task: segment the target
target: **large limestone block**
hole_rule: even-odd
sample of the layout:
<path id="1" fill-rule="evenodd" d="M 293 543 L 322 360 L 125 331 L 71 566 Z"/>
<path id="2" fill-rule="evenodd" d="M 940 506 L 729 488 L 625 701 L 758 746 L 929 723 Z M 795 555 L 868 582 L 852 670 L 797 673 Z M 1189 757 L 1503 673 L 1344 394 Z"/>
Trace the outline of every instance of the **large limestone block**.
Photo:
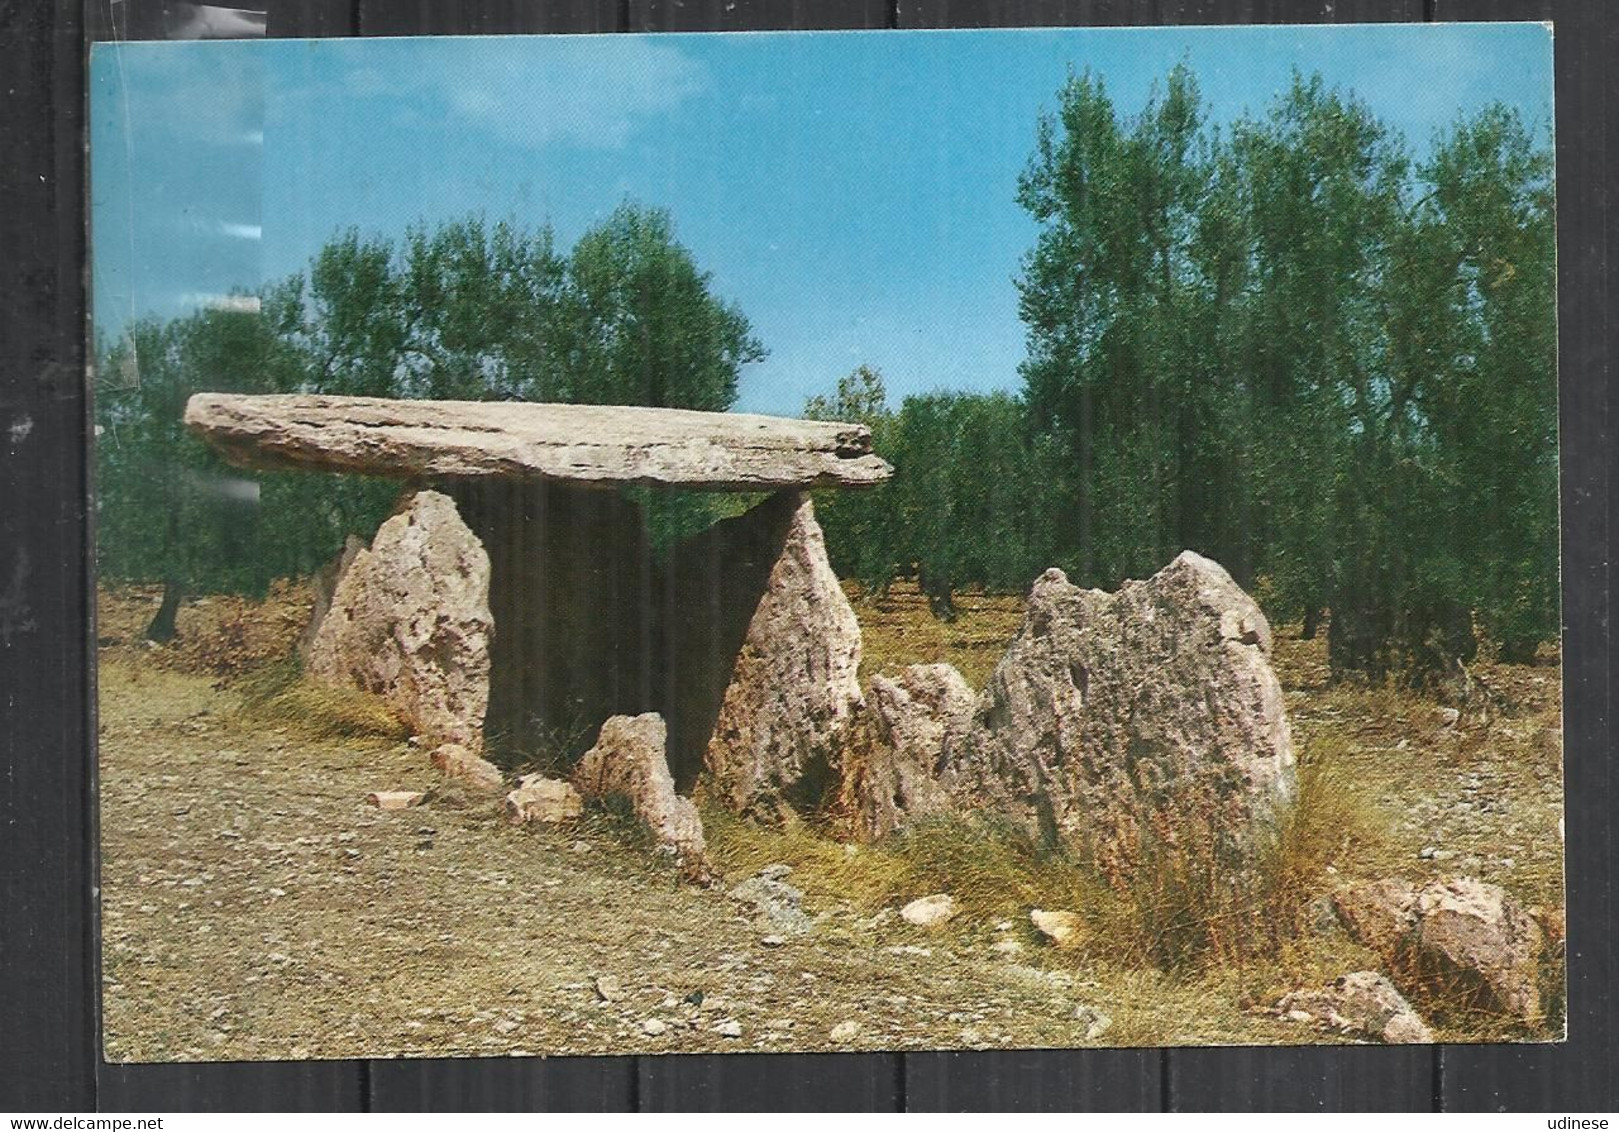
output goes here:
<path id="1" fill-rule="evenodd" d="M 1084 846 L 1115 883 L 1125 884 L 1149 855 L 1161 851 L 1190 854 L 1217 868 L 1244 868 L 1263 850 L 1295 788 L 1295 760 L 1280 685 L 1269 663 L 1270 630 L 1258 607 L 1217 563 L 1186 551 L 1147 581 L 1129 582 L 1112 594 L 1071 585 L 1060 570 L 1048 570 L 1032 587 L 1024 622 L 980 697 L 972 726 L 948 743 L 942 780 L 961 803 L 1008 813 L 1040 836 Z"/>
<path id="2" fill-rule="evenodd" d="M 319 470 L 418 480 L 473 478 L 544 480 L 603 486 L 630 484 L 752 491 L 791 487 L 866 486 L 887 480 L 892 468 L 873 452 L 867 426 L 742 414 L 630 406 L 412 400 L 303 394 L 249 395 L 198 393 L 187 404 L 184 422 L 234 465 L 253 468 Z"/>
<path id="3" fill-rule="evenodd" d="M 603 723 L 597 742 L 580 760 L 572 774 L 572 783 L 584 798 L 622 797 L 628 799 L 638 817 L 644 822 L 660 846 L 675 856 L 685 873 L 695 879 L 707 879 L 706 846 L 700 817 L 692 800 L 678 795 L 665 758 L 666 728 L 663 718 L 655 712 L 633 716 L 612 716 Z"/>
<path id="4" fill-rule="evenodd" d="M 827 559 L 824 539 L 808 497 L 798 493 L 780 493 L 739 518 L 720 523 L 674 550 L 668 568 L 665 660 L 669 691 L 665 703 L 677 714 L 680 741 L 686 758 L 700 740 L 710 788 L 731 810 L 764 820 L 780 818 L 792 807 L 814 805 L 833 784 L 839 743 L 862 701 L 857 675 L 861 654 L 860 627 Z"/>
<path id="5" fill-rule="evenodd" d="M 845 801 L 854 811 L 855 833 L 870 840 L 883 837 L 919 818 L 947 813 L 954 807 L 938 776 L 947 738 L 961 733 L 971 720 L 976 697 L 959 671 L 949 664 L 911 665 L 894 676 L 874 676 L 867 697 L 869 742 L 845 747 Z"/>
<path id="6" fill-rule="evenodd" d="M 372 692 L 388 702 L 414 732 L 435 744 L 457 743 L 475 752 L 482 746 L 482 728 L 489 692 L 491 615 L 488 606 L 490 566 L 482 545 L 462 521 L 450 497 L 432 490 L 408 493 L 378 531 L 369 548 L 356 552 L 334 587 L 329 609 L 309 645 L 305 670 L 315 678 Z"/>

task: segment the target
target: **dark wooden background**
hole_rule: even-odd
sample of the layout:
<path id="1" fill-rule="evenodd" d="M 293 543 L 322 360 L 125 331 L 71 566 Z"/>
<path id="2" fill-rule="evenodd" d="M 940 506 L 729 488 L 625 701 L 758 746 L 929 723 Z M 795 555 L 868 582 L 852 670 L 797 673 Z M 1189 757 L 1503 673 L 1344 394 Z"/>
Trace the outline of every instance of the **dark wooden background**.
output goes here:
<path id="1" fill-rule="evenodd" d="M 0 531 L 0 1110 L 758 1109 L 1457 1110 L 1587 1111 L 1618 1108 L 1615 1007 L 1615 807 L 1610 715 L 1614 687 L 1610 611 L 1613 442 L 1608 408 L 1612 358 L 1609 172 L 1619 21 L 1588 0 L 827 0 L 265 0 L 269 36 L 315 36 L 1078 25 L 1530 19 L 1555 21 L 1560 287 L 1571 1040 L 1564 1046 L 986 1052 L 889 1055 L 760 1055 L 124 1066 L 102 1063 L 97 1042 L 94 781 L 89 606 L 87 408 L 84 384 L 84 53 L 88 38 L 163 36 L 162 0 L 92 0 L 89 7 L 0 1 Z"/>

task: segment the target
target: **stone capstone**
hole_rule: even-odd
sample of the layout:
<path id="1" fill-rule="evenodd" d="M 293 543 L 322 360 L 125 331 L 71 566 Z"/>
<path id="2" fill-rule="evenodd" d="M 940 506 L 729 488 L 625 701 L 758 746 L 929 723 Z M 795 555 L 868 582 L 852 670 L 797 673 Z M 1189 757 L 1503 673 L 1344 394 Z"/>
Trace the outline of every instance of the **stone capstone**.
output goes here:
<path id="1" fill-rule="evenodd" d="M 889 478 L 891 467 L 873 453 L 867 426 L 752 415 L 635 406 L 412 400 L 304 394 L 262 395 L 198 393 L 187 403 L 184 421 L 232 465 L 273 470 L 315 470 L 417 480 L 493 478 L 560 481 L 594 486 L 639 485 L 746 491 L 877 484 Z"/>
<path id="2" fill-rule="evenodd" d="M 489 641 L 493 622 L 488 605 L 490 565 L 482 544 L 463 522 L 452 499 L 438 491 L 407 492 L 367 549 L 356 552 L 334 586 L 329 608 L 310 641 L 305 669 L 313 678 L 341 686 L 353 686 L 380 696 L 419 737 L 434 743 L 455 743 L 475 752 L 481 750 L 490 679 Z"/>
<path id="3" fill-rule="evenodd" d="M 572 776 L 573 785 L 586 799 L 625 798 L 661 848 L 673 855 L 687 877 L 706 881 L 710 876 L 702 823 L 692 800 L 678 795 L 665 758 L 666 729 L 663 718 L 655 712 L 633 716 L 612 716 L 603 723 L 596 743 L 578 762 Z"/>

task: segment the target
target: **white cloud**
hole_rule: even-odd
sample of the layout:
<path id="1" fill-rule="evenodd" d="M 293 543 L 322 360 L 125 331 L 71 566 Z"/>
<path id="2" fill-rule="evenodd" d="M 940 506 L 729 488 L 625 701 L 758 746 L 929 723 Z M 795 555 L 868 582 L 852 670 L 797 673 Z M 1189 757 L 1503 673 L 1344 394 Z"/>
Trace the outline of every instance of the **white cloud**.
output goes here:
<path id="1" fill-rule="evenodd" d="M 558 142 L 599 149 L 621 148 L 636 129 L 709 88 L 707 69 L 673 45 L 636 37 L 601 36 L 538 40 L 532 39 L 486 40 L 464 45 L 431 40 L 403 47 L 397 40 L 389 46 L 406 54 L 391 69 L 363 43 L 341 45 L 354 53 L 356 65 L 342 74 L 343 92 L 349 99 L 391 101 L 396 116 L 411 117 L 421 103 L 436 103 L 450 121 L 462 120 L 512 143 L 536 148 Z"/>

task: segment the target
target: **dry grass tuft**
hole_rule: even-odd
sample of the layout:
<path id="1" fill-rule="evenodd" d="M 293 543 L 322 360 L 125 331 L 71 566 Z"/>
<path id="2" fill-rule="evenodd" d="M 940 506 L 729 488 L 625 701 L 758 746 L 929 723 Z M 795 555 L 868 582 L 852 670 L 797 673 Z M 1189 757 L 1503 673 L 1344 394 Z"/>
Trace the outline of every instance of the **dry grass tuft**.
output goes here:
<path id="1" fill-rule="evenodd" d="M 318 740 L 368 738 L 396 741 L 406 738 L 410 730 L 381 698 L 360 690 L 320 684 L 305 677 L 296 658 L 286 658 L 243 677 L 236 686 L 241 696 L 240 715 L 293 728 L 306 738 Z"/>

